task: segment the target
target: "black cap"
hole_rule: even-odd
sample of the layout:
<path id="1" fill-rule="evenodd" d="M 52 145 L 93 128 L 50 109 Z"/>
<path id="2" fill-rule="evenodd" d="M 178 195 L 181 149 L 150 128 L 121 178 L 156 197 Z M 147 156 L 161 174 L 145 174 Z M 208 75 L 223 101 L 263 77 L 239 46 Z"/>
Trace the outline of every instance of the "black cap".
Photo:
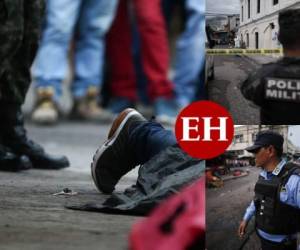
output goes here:
<path id="1" fill-rule="evenodd" d="M 251 146 L 244 149 L 250 152 L 254 152 L 258 150 L 260 148 L 266 146 L 273 145 L 276 149 L 280 150 L 283 148 L 283 144 L 284 140 L 282 136 L 278 133 L 271 131 L 263 131 L 258 133 L 255 140 L 254 145 Z"/>

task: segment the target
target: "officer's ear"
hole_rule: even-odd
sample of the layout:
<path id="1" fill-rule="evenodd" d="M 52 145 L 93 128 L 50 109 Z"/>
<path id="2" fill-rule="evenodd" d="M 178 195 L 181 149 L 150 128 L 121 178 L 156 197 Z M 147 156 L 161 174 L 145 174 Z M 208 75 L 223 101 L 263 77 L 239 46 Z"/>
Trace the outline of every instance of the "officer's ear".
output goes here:
<path id="1" fill-rule="evenodd" d="M 273 145 L 270 145 L 270 147 L 269 145 L 267 149 L 269 154 L 271 157 L 275 157 L 273 156 L 277 157 L 277 152 L 274 146 Z"/>

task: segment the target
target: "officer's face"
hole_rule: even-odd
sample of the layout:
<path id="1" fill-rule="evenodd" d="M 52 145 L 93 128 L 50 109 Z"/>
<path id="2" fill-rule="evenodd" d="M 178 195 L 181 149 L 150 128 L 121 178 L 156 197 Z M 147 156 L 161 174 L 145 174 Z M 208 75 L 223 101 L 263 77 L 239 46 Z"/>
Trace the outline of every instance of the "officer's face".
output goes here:
<path id="1" fill-rule="evenodd" d="M 261 167 L 262 168 L 266 166 L 270 160 L 272 155 L 272 151 L 270 147 L 270 146 L 266 147 L 262 147 L 255 152 L 254 151 L 255 157 L 255 162 L 257 167 Z"/>

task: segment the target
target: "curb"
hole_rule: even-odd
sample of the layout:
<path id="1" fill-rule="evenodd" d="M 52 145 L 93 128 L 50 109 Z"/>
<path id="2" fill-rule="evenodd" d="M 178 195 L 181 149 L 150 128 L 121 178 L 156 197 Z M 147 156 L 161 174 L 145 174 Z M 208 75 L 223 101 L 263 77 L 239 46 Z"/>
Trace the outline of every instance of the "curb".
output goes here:
<path id="1" fill-rule="evenodd" d="M 244 177 L 249 175 L 249 172 L 245 172 L 240 175 L 238 176 L 227 176 L 229 177 L 224 179 L 222 178 L 223 183 L 224 182 L 230 180 L 239 178 Z"/>

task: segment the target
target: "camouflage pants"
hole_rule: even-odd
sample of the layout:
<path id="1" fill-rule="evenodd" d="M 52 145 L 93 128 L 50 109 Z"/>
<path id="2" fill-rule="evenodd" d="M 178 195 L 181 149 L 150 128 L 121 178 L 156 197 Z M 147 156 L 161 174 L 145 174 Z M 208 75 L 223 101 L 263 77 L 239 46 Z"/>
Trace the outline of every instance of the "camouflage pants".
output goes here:
<path id="1" fill-rule="evenodd" d="M 37 50 L 44 7 L 43 0 L 0 0 L 0 101 L 6 103 L 13 103 L 19 105 L 23 103 L 29 86 L 31 81 L 30 68 Z"/>

